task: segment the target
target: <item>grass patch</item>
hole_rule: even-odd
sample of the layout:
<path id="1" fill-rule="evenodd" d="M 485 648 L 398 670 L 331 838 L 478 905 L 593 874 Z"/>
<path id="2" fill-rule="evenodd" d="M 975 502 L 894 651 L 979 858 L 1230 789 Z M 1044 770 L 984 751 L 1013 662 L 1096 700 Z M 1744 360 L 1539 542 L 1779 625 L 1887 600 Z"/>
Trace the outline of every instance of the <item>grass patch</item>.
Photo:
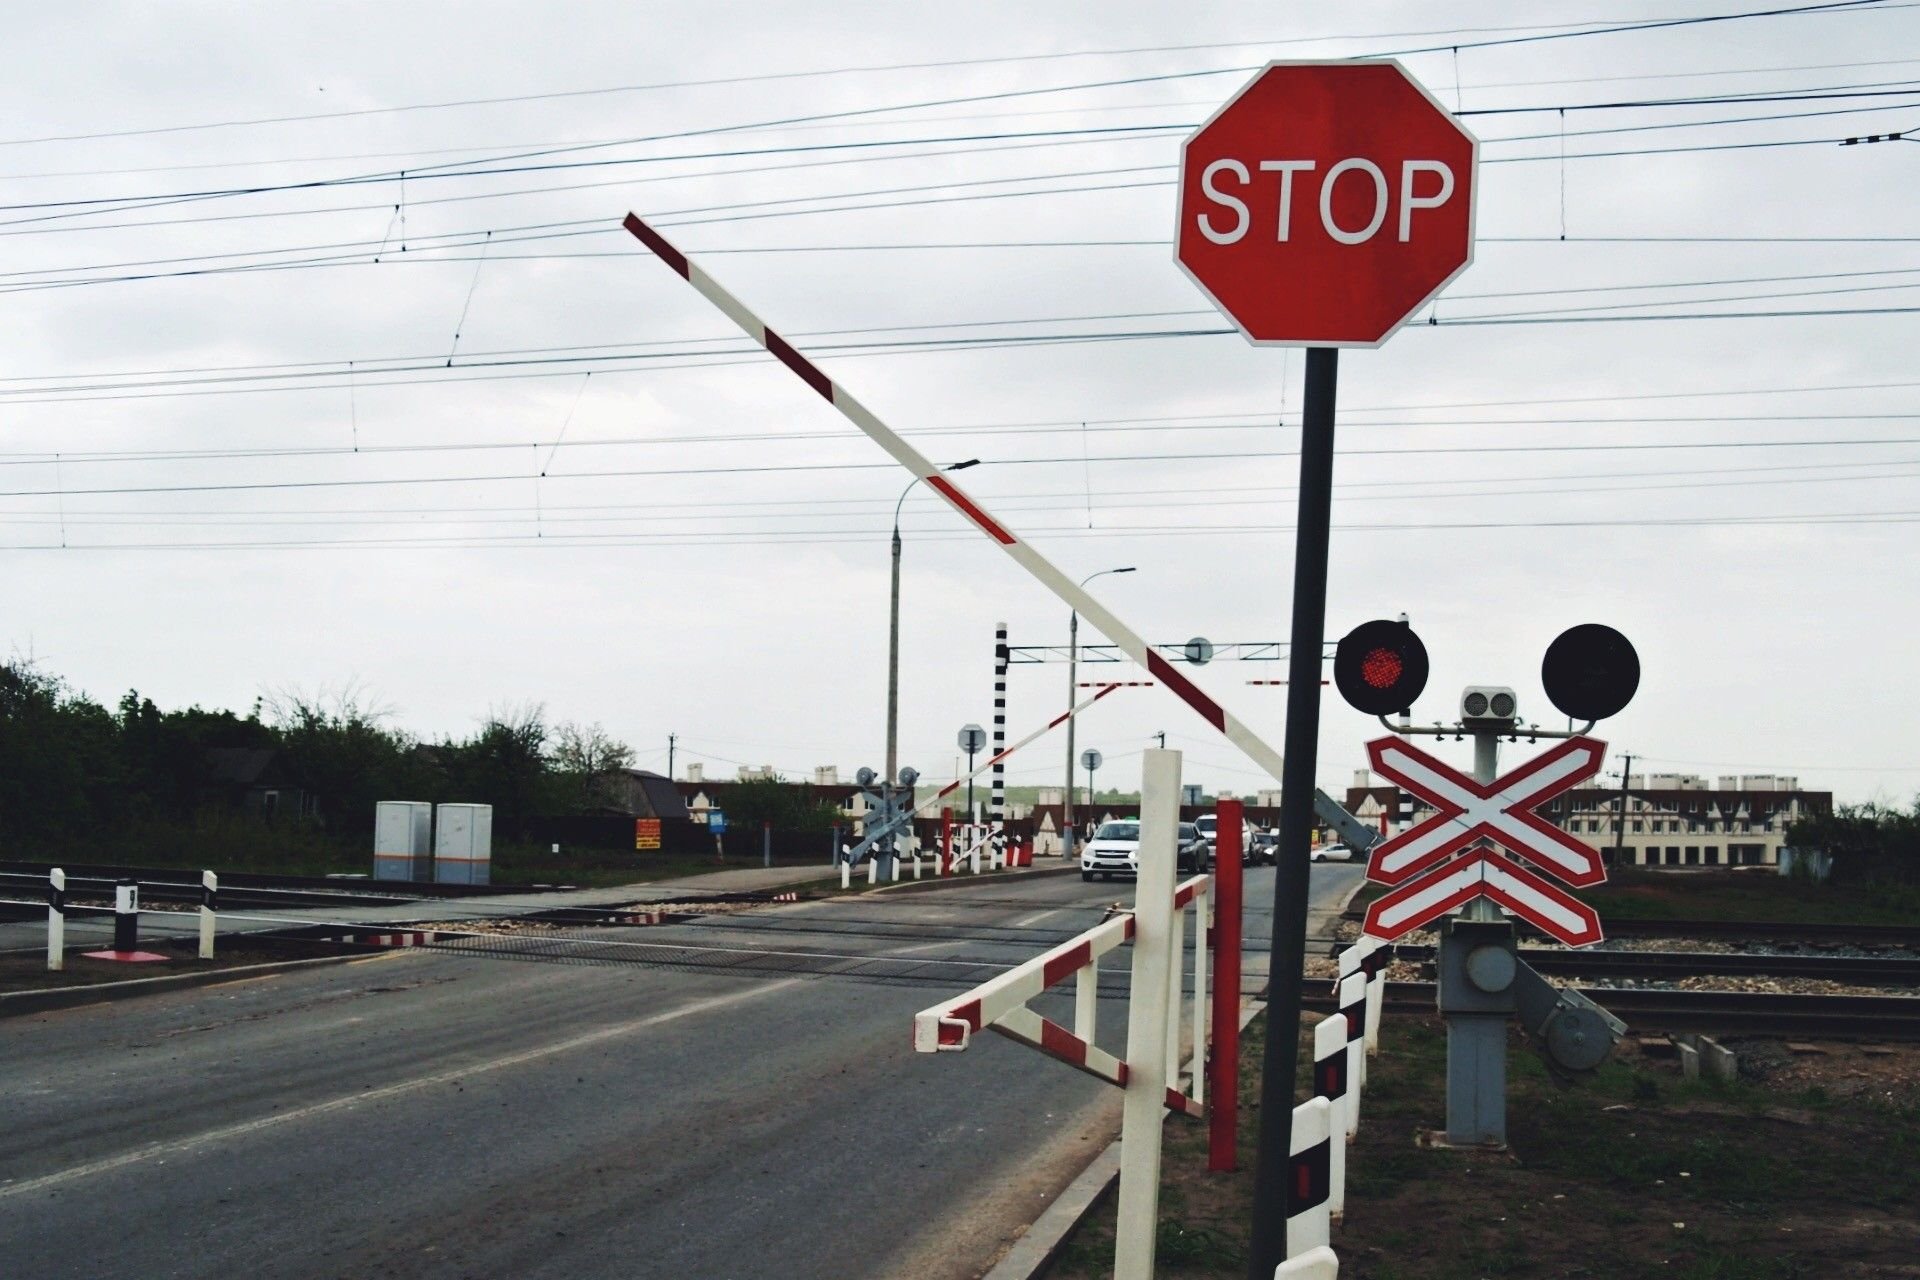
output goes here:
<path id="1" fill-rule="evenodd" d="M 1418 1146 L 1415 1135 L 1444 1124 L 1445 1038 L 1438 1019 L 1394 1017 L 1383 1026 L 1381 1052 L 1372 1062 L 1359 1138 L 1349 1149 L 1348 1213 L 1333 1235 L 1343 1280 L 1556 1280 L 1563 1277 L 1662 1277 L 1683 1280 L 1784 1280 L 1911 1275 L 1920 1256 L 1920 1098 L 1890 1102 L 1821 1093 L 1818 1110 L 1806 1110 L 1807 1089 L 1781 1095 L 1758 1085 L 1686 1082 L 1672 1062 L 1641 1058 L 1630 1043 L 1595 1075 L 1569 1086 L 1555 1082 L 1516 1035 L 1509 1054 L 1508 1153 L 1452 1152 Z M 1166 1121 L 1158 1262 L 1162 1275 L 1241 1279 L 1246 1269 L 1264 1017 L 1251 1026 L 1244 1041 L 1239 1173 L 1206 1172 L 1206 1125 L 1175 1116 Z M 1084 1223 L 1048 1273 L 1052 1280 L 1098 1280 L 1112 1273 L 1114 1209 L 1110 1199 Z"/>

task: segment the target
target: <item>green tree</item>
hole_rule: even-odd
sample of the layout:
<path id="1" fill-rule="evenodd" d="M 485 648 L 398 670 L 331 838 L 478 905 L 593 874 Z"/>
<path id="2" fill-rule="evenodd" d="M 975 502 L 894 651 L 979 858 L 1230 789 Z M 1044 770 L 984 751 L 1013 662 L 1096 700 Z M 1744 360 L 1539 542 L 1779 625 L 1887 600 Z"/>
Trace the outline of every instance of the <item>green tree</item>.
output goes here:
<path id="1" fill-rule="evenodd" d="M 725 790 L 723 804 L 729 825 L 756 828 L 765 822 L 780 830 L 825 831 L 844 819 L 836 805 L 809 785 L 795 785 L 775 774 L 771 778 L 733 783 Z"/>
<path id="2" fill-rule="evenodd" d="M 418 775 L 409 737 L 384 725 L 390 711 L 371 702 L 363 690 L 350 686 L 333 693 L 311 696 L 284 690 L 266 699 L 273 726 L 295 777 L 316 800 L 317 821 L 336 834 L 365 834 L 372 830 L 376 801 L 411 797 Z"/>
<path id="3" fill-rule="evenodd" d="M 564 722 L 554 731 L 551 761 L 563 789 L 571 798 L 574 808 L 583 809 L 614 802 L 618 797 L 612 785 L 624 771 L 632 767 L 635 756 L 631 747 L 608 734 L 600 724 L 582 725 L 576 722 Z"/>
<path id="4" fill-rule="evenodd" d="M 1788 826 L 1787 843 L 1793 847 L 1819 849 L 1834 857 L 1833 880 L 1838 883 L 1869 884 L 1920 884 L 1920 797 L 1909 810 L 1873 803 L 1840 807 L 1832 813 L 1811 815 Z"/>

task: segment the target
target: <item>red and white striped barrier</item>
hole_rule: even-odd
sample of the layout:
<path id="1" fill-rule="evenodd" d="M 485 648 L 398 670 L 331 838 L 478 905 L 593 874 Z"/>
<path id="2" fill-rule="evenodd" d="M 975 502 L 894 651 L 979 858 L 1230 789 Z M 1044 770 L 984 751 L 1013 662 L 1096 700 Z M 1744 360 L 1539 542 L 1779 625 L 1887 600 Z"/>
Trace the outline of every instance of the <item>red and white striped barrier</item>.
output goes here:
<path id="1" fill-rule="evenodd" d="M 916 808 L 915 816 L 926 816 L 941 808 L 944 801 L 972 780 L 1000 765 L 1014 753 L 1037 740 L 1074 717 L 1117 689 L 1137 682 L 1103 682 L 1098 687 L 1098 691 L 1019 740 L 994 754 L 971 770 L 945 785 L 930 799 Z"/>
<path id="2" fill-rule="evenodd" d="M 1282 755 L 1200 689 L 1135 631 L 960 489 L 953 480 L 771 328 L 739 300 L 637 215 L 629 213 L 623 221 L 625 228 L 742 329 L 905 468 L 930 486 L 1052 593 L 1084 617 L 1148 674 L 1175 691 L 1189 706 L 1277 781 L 1282 778 Z"/>
<path id="3" fill-rule="evenodd" d="M 368 935 L 362 934 L 352 939 L 366 945 L 380 947 L 408 947 L 425 946 L 434 942 L 437 936 L 434 931 L 402 931 L 398 932 Z"/>
<path id="4" fill-rule="evenodd" d="M 1203 875 L 1175 884 L 1180 753 L 1155 749 L 1144 754 L 1141 837 L 1135 911 L 1122 913 L 958 997 L 919 1012 L 914 1021 L 914 1048 L 921 1053 L 965 1049 L 975 1032 L 989 1028 L 1125 1089 L 1115 1273 L 1116 1280 L 1151 1280 L 1156 1237 L 1161 1122 L 1165 1109 L 1203 1117 L 1209 1016 L 1207 961 L 1211 878 Z M 1119 1059 L 1096 1044 L 1099 957 L 1133 941 L 1126 1056 Z M 1192 1094 L 1179 1087 L 1185 907 L 1194 906 Z M 1071 1030 L 1028 1009 L 1028 1001 L 1071 976 L 1077 981 Z"/>

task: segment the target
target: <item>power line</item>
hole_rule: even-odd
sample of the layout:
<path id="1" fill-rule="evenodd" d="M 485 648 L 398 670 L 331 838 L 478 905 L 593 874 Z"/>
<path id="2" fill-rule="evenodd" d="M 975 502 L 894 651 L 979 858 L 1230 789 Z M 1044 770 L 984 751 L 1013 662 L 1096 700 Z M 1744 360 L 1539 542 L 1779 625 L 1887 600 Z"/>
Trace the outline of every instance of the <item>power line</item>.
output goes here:
<path id="1" fill-rule="evenodd" d="M 1536 35 L 1388 51 L 1383 57 L 1458 48 L 1478 48 L 1769 17 L 1811 14 L 1874 6 L 1881 0 L 1848 0 L 1844 3 L 1816 4 L 1728 14 L 1602 25 L 1602 20 L 1574 23 L 1455 28 L 1438 31 L 1320 36 L 1079 51 L 832 68 L 638 84 L 331 111 L 0 140 L 0 147 L 144 136 L 440 110 L 675 89 L 714 87 L 830 76 L 1058 60 L 1073 57 L 1102 57 L 1339 42 L 1343 40 L 1392 39 L 1495 32 L 1532 31 Z M 1252 69 L 1235 67 L 1195 74 L 1222 74 Z M 1884 8 L 1912 7 L 1902 3 Z"/>
<path id="2" fill-rule="evenodd" d="M 575 547 L 669 547 L 869 544 L 875 539 L 871 530 L 822 530 L 783 535 L 744 531 L 738 535 L 721 533 L 615 534 L 473 535 L 315 539 L 263 539 L 210 542 L 33 543 L 0 545 L 0 550 L 103 551 L 317 549 L 390 549 L 422 547 L 479 549 L 568 545 Z M 1920 510 L 1870 512 L 1854 511 L 1709 517 L 1659 517 L 1529 520 L 1478 520 L 1371 523 L 1334 523 L 1333 530 L 1345 533 L 1383 533 L 1614 528 L 1628 530 L 1655 528 L 1823 527 L 1886 526 L 1920 523 Z M 1055 538 L 1110 540 L 1140 538 L 1282 535 L 1294 533 L 1292 525 L 1151 526 L 1133 525 L 1088 529 L 1077 525 L 1028 527 L 1024 532 Z M 978 542 L 977 533 L 959 530 L 920 534 L 920 541 Z"/>
<path id="3" fill-rule="evenodd" d="M 1462 445 L 1343 449 L 1344 457 L 1383 457 L 1701 451 L 1712 452 L 1780 448 L 1861 448 L 1920 445 L 1920 436 L 1841 439 L 1747 440 L 1569 443 L 1514 445 Z M 74 487 L 0 490 L 0 498 L 57 497 L 169 493 L 289 491 L 296 490 L 510 482 L 523 483 L 530 477 L 523 471 L 505 473 L 283 481 L 254 481 L 164 485 Z M 836 472 L 887 469 L 889 462 L 850 460 L 833 462 L 767 463 L 564 472 L 546 477 L 555 481 L 593 479 Z M 985 458 L 990 466 L 1080 465 L 1085 462 L 1161 464 L 1178 461 L 1244 461 L 1298 457 L 1297 450 L 1232 451 L 1211 453 L 1183 452 Z"/>

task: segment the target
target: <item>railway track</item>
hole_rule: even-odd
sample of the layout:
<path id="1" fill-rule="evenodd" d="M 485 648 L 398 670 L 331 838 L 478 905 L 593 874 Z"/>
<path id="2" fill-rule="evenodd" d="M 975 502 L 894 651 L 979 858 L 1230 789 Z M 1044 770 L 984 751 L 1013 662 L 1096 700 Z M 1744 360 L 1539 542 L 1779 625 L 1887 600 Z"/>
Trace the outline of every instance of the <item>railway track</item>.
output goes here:
<path id="1" fill-rule="evenodd" d="M 388 906 L 420 902 L 423 896 L 412 892 L 379 892 L 348 882 L 333 889 L 268 887 L 230 883 L 223 874 L 220 883 L 220 901 L 223 909 L 258 908 Z M 69 899 L 97 899 L 110 907 L 120 878 L 133 878 L 139 887 L 143 906 L 198 906 L 202 891 L 196 876 L 188 881 L 180 870 L 149 872 L 125 877 L 69 873 L 66 882 Z M 0 895 L 17 900 L 44 900 L 48 884 L 45 872 L 37 874 L 0 871 Z M 44 907 L 27 908 L 29 914 L 44 911 Z"/>
<path id="2" fill-rule="evenodd" d="M 1540 973 L 1586 978 L 1677 979 L 1702 975 L 1813 978 L 1851 985 L 1920 986 L 1920 954 L 1880 954 L 1869 956 L 1838 956 L 1806 953 L 1598 951 L 1521 948 L 1520 957 Z M 1434 947 L 1402 944 L 1389 947 L 1396 960 L 1412 963 L 1432 963 Z M 1334 955 L 1346 949 L 1346 943 L 1335 946 Z"/>
<path id="3" fill-rule="evenodd" d="M 382 904 L 396 900 L 447 899 L 480 896 L 499 896 L 573 888 L 569 885 L 474 885 L 383 881 L 347 876 L 301 876 L 243 872 L 219 872 L 223 899 L 231 891 L 254 890 L 281 903 L 301 903 L 300 893 L 311 893 L 316 900 L 311 905 L 342 905 L 341 896 L 358 896 Z M 0 860 L 0 885 L 9 889 L 29 882 L 44 891 L 49 871 L 57 865 L 67 873 L 70 892 L 78 881 L 103 881 L 110 896 L 112 887 L 119 879 L 131 878 L 140 884 L 143 895 L 165 889 L 189 891 L 197 901 L 199 872 L 189 868 L 12 860 Z"/>
<path id="4" fill-rule="evenodd" d="M 1851 996 L 1671 990 L 1640 988 L 1588 988 L 1583 993 L 1627 1022 L 1631 1031 L 1718 1032 L 1809 1038 L 1920 1041 L 1920 996 Z M 1437 989 L 1432 983 L 1388 982 L 1385 995 L 1388 1013 L 1433 1014 Z M 1332 994 L 1310 987 L 1304 1002 L 1306 1008 L 1330 1014 L 1337 1006 Z"/>

